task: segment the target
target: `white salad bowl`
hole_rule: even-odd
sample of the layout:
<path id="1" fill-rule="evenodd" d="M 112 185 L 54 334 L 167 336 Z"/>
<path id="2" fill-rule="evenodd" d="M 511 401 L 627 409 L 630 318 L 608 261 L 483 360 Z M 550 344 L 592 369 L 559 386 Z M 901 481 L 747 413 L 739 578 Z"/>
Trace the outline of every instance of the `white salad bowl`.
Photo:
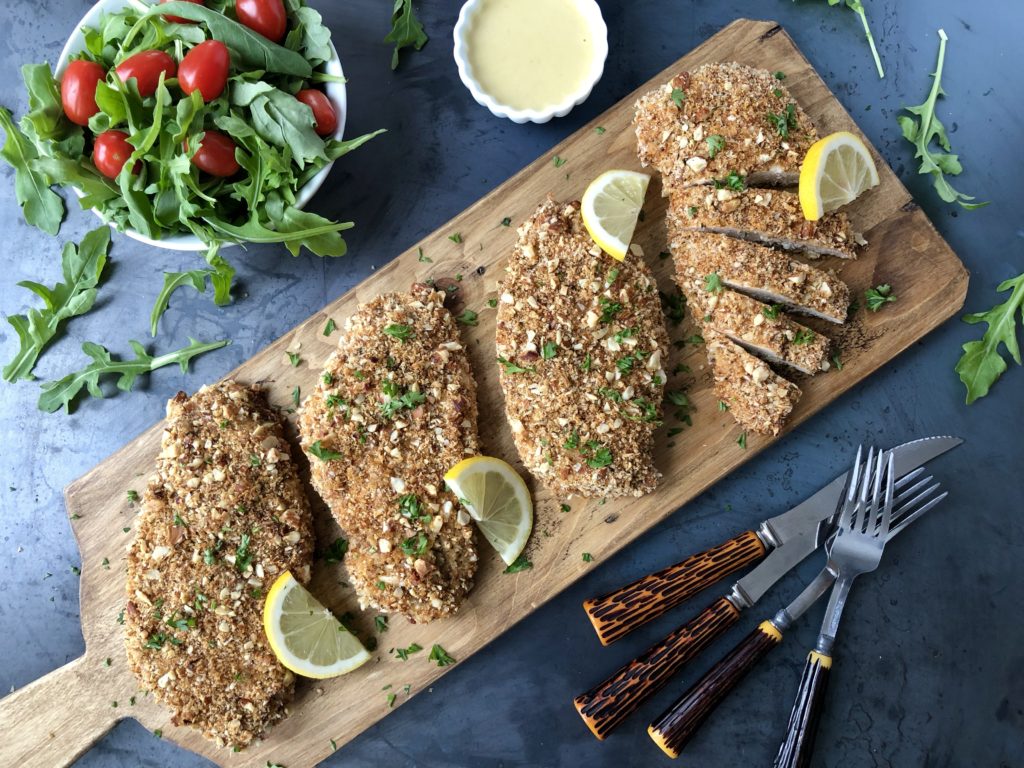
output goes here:
<path id="1" fill-rule="evenodd" d="M 86 49 L 82 27 L 99 27 L 101 14 L 114 13 L 130 5 L 137 6 L 132 0 L 98 0 L 80 21 L 66 43 L 59 57 L 55 71 L 56 79 L 60 82 L 71 56 Z M 137 241 L 161 248 L 186 251 L 203 251 L 208 246 L 195 235 L 189 234 L 172 235 L 159 240 L 150 238 L 130 228 L 126 228 L 123 233 Z M 327 82 L 325 86 L 325 91 L 338 116 L 338 123 L 333 138 L 338 140 L 342 138 L 347 115 L 347 94 L 344 82 Z M 333 165 L 332 160 L 296 192 L 296 208 L 303 208 L 323 184 Z M 331 45 L 332 58 L 323 65 L 326 74 L 343 78 L 343 71 L 337 51 L 332 40 Z M 92 209 L 95 215 L 105 221 L 104 217 L 96 209 Z M 78 188 L 72 187 L 76 195 L 82 198 L 82 193 Z M 225 243 L 220 247 L 227 247 L 238 243 Z"/>
<path id="2" fill-rule="evenodd" d="M 554 117 L 562 117 L 587 99 L 602 76 L 608 53 L 607 27 L 596 0 L 575 0 L 576 5 L 593 33 L 594 46 L 594 57 L 590 71 L 577 91 L 568 95 L 562 102 L 542 110 L 521 110 L 502 104 L 486 91 L 475 75 L 470 61 L 468 35 L 481 8 L 488 0 L 468 0 L 462 7 L 454 31 L 454 56 L 462 82 L 469 90 L 476 102 L 485 107 L 496 116 L 506 118 L 516 123 L 547 123 Z"/>

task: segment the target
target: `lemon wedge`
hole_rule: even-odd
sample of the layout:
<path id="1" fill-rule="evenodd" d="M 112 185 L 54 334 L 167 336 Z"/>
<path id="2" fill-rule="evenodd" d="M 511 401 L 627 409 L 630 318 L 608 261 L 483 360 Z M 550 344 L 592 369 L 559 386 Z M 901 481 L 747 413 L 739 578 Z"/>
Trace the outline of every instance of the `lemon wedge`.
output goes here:
<path id="1" fill-rule="evenodd" d="M 476 456 L 464 460 L 455 465 L 444 477 L 447 484 L 458 497 L 485 537 L 507 565 L 511 565 L 524 550 L 533 527 L 533 506 L 529 490 L 520 475 L 508 464 L 500 459 L 486 456 Z"/>
<path id="2" fill-rule="evenodd" d="M 285 572 L 277 578 L 267 595 L 263 613 L 264 629 L 272 650 L 279 661 L 292 672 L 305 677 L 321 679 L 339 676 L 357 668 L 370 659 L 370 655 L 355 636 L 350 632 L 289 573 Z"/>
<path id="3" fill-rule="evenodd" d="M 650 175 L 626 170 L 611 170 L 600 175 L 588 186 L 581 201 L 583 222 L 594 241 L 607 253 L 621 262 L 627 253 L 645 197 L 650 179 Z"/>
<path id="4" fill-rule="evenodd" d="M 807 153 L 802 164 L 799 179 L 799 198 L 805 219 L 812 221 L 819 220 L 826 213 L 834 211 L 851 202 L 867 190 L 879 184 L 879 176 L 873 159 L 868 149 L 860 138 L 852 133 L 843 131 L 831 134 L 814 143 Z"/>

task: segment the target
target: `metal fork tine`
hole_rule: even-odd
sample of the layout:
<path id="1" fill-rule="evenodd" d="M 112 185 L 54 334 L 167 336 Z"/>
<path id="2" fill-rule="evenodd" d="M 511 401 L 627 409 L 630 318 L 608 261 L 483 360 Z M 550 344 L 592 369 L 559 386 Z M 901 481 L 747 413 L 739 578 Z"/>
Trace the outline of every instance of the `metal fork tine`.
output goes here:
<path id="1" fill-rule="evenodd" d="M 895 487 L 895 479 L 894 475 L 895 471 L 895 455 L 891 450 L 888 454 L 886 466 L 886 489 L 883 513 L 876 532 L 883 543 L 891 526 Z"/>
<path id="2" fill-rule="evenodd" d="M 897 482 L 897 490 L 900 490 L 899 496 L 897 496 L 894 502 L 895 505 L 900 505 L 908 498 L 912 496 L 916 493 L 923 487 L 933 480 L 933 476 L 929 476 L 922 479 L 910 487 L 901 490 L 899 489 L 899 485 Z"/>
<path id="3" fill-rule="evenodd" d="M 902 517 L 898 522 L 894 528 L 890 529 L 887 539 L 891 537 L 921 517 L 949 495 L 947 490 L 919 508 Z M 941 484 L 936 484 L 920 495 L 919 500 L 929 495 L 939 488 Z M 913 503 L 916 504 L 919 499 L 915 499 Z"/>
<path id="4" fill-rule="evenodd" d="M 874 446 L 869 446 L 867 458 L 864 463 L 857 501 L 851 515 L 849 530 L 855 532 L 862 530 L 864 517 L 863 516 L 866 512 L 868 500 L 868 495 L 873 468 Z"/>
<path id="5" fill-rule="evenodd" d="M 901 490 L 913 480 L 921 475 L 925 471 L 925 467 L 920 467 L 911 471 L 899 478 L 896 482 L 896 489 Z"/>
<path id="6" fill-rule="evenodd" d="M 882 481 L 884 474 L 884 452 L 879 449 L 875 463 L 875 470 L 873 478 L 872 492 L 869 500 L 870 508 L 870 512 L 866 519 L 863 528 L 864 533 L 872 534 L 876 531 L 877 520 L 882 504 L 881 493 Z"/>
<path id="7" fill-rule="evenodd" d="M 846 491 L 844 495 L 841 513 L 838 518 L 837 525 L 837 530 L 849 530 L 852 524 L 852 515 L 856 505 L 855 500 L 861 472 L 862 468 L 861 460 L 863 451 L 863 446 L 858 446 L 854 467 L 848 475 Z"/>

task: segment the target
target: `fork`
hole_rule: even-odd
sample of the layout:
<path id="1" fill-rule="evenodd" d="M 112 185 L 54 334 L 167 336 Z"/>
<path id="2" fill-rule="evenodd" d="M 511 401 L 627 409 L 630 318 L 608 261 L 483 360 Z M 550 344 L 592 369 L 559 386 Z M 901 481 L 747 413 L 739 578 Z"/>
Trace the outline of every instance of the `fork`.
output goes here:
<path id="1" fill-rule="evenodd" d="M 787 728 L 787 732 L 774 763 L 775 768 L 805 768 L 809 765 L 833 659 L 831 654 L 842 612 L 853 582 L 859 575 L 875 570 L 879 564 L 891 523 L 895 480 L 893 454 L 870 449 L 862 471 L 861 462 L 862 448 L 859 448 L 839 519 L 837 532 L 828 553 L 828 568 L 837 575 L 815 648 L 808 655 Z"/>

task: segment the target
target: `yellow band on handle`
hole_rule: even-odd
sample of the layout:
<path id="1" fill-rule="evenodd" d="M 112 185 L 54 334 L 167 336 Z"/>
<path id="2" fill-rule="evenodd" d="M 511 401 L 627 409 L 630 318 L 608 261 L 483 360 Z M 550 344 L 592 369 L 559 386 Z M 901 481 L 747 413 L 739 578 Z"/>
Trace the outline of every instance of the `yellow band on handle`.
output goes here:
<path id="1" fill-rule="evenodd" d="M 832 658 L 830 655 L 822 654 L 816 651 L 811 651 L 809 654 L 808 659 L 817 663 L 825 669 L 829 669 L 832 665 Z"/>
<path id="2" fill-rule="evenodd" d="M 758 627 L 759 630 L 773 639 L 777 642 L 781 642 L 782 638 L 782 632 L 773 624 L 768 620 L 764 620 Z"/>
<path id="3" fill-rule="evenodd" d="M 660 731 L 656 730 L 653 724 L 647 728 L 648 734 L 658 747 L 668 756 L 673 759 L 677 758 L 679 754 L 678 751 L 669 746 L 666 742 L 664 736 Z"/>

